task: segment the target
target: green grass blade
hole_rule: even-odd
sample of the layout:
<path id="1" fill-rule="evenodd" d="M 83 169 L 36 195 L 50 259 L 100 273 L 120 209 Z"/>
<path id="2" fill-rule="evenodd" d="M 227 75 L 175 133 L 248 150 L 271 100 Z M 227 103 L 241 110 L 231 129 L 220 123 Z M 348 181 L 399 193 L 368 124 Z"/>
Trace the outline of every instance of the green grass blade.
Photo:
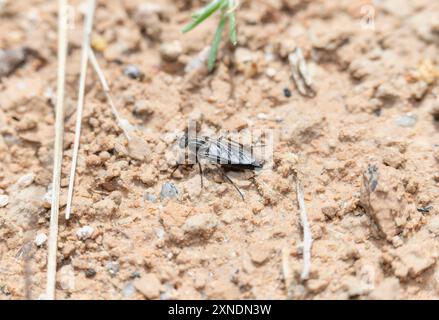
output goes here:
<path id="1" fill-rule="evenodd" d="M 223 32 L 225 25 L 227 17 L 223 10 L 221 17 L 221 19 L 216 30 L 216 31 L 211 47 L 208 60 L 208 71 L 210 72 L 213 70 L 216 60 L 219 45 L 221 40 L 221 36 Z"/>
<path id="2" fill-rule="evenodd" d="M 217 3 L 222 1 L 224 0 L 212 0 L 211 2 L 200 9 L 199 9 L 191 15 L 192 19 L 196 20 L 197 19 L 206 12 L 210 11 L 211 9 L 217 5 Z"/>
<path id="3" fill-rule="evenodd" d="M 233 11 L 229 12 L 229 37 L 232 44 L 235 45 L 237 44 L 236 22 L 235 13 L 233 8 L 235 4 L 235 1 L 231 0 L 229 0 L 228 3 L 228 9 Z"/>
<path id="4" fill-rule="evenodd" d="M 222 6 L 226 0 L 214 0 L 203 9 L 202 9 L 198 12 L 196 12 L 193 16 L 194 20 L 183 28 L 181 32 L 185 33 L 192 30 L 193 29 L 210 16 Z"/>

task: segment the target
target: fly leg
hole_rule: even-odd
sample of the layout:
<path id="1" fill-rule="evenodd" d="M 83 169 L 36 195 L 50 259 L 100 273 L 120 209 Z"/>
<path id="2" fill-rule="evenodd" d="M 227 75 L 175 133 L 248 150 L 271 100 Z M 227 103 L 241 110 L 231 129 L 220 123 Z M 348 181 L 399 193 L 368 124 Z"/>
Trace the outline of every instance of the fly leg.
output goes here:
<path id="1" fill-rule="evenodd" d="M 175 172 L 181 165 L 182 164 L 177 163 L 174 168 L 170 175 L 170 178 L 172 178 L 172 177 Z"/>
<path id="2" fill-rule="evenodd" d="M 204 186 L 203 179 L 203 172 L 202 167 L 199 161 L 198 163 L 199 170 L 200 174 L 200 178 L 201 188 L 202 190 Z"/>
<path id="3" fill-rule="evenodd" d="M 238 192 L 240 195 L 243 201 L 245 200 L 244 197 L 244 196 L 240 190 L 237 186 L 231 179 L 231 178 L 227 176 L 227 175 L 222 167 L 218 165 L 218 167 L 220 170 L 220 171 L 225 178 L 231 183 Z"/>

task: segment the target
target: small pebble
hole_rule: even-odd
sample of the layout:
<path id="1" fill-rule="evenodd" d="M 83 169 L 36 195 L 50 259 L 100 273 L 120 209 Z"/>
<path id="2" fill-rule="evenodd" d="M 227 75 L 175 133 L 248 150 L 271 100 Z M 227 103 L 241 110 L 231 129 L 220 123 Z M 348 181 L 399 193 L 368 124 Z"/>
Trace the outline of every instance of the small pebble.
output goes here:
<path id="1" fill-rule="evenodd" d="M 79 240 L 85 240 L 90 238 L 94 231 L 94 228 L 89 226 L 85 226 L 77 230 L 76 235 L 77 236 Z"/>
<path id="2" fill-rule="evenodd" d="M 179 57 L 182 53 L 182 49 L 181 45 L 179 41 L 174 41 L 167 43 L 163 43 L 160 48 L 160 52 L 162 59 L 166 61 L 171 62 L 177 61 Z"/>
<path id="3" fill-rule="evenodd" d="M 46 242 L 48 238 L 46 234 L 44 233 L 39 233 L 36 237 L 34 241 L 34 242 L 37 247 L 41 247 Z"/>
<path id="4" fill-rule="evenodd" d="M 0 195 L 0 208 L 5 207 L 9 202 L 9 197 L 6 195 Z"/>
<path id="5" fill-rule="evenodd" d="M 133 281 L 133 283 L 135 287 L 139 292 L 143 294 L 146 299 L 156 299 L 160 297 L 160 295 L 161 283 L 159 279 L 155 274 L 149 273 L 142 277 Z"/>
<path id="6" fill-rule="evenodd" d="M 7 76 L 11 74 L 27 60 L 28 54 L 25 48 L 20 48 L 18 49 L 0 50 L 0 78 Z"/>
<path id="7" fill-rule="evenodd" d="M 120 266 L 119 267 L 119 262 L 115 261 L 111 261 L 107 263 L 106 267 L 110 275 L 114 276 L 115 275 L 119 272 Z"/>
<path id="8" fill-rule="evenodd" d="M 291 97 L 292 93 L 291 93 L 290 89 L 286 88 L 283 89 L 284 96 L 288 98 Z"/>
<path id="9" fill-rule="evenodd" d="M 94 36 L 93 34 L 91 41 L 91 45 L 94 50 L 98 52 L 104 52 L 108 45 L 106 41 L 102 36 L 95 34 Z"/>
<path id="10" fill-rule="evenodd" d="M 128 283 L 126 283 L 123 289 L 122 293 L 124 297 L 128 298 L 132 296 L 136 291 L 136 289 L 132 283 L 130 282 Z"/>
<path id="11" fill-rule="evenodd" d="M 271 78 L 273 78 L 276 74 L 276 69 L 272 68 L 267 68 L 265 71 L 266 75 Z"/>
<path id="12" fill-rule="evenodd" d="M 144 198 L 147 201 L 154 203 L 157 201 L 157 197 L 155 195 L 147 193 L 145 193 Z"/>
<path id="13" fill-rule="evenodd" d="M 52 189 L 52 185 L 50 184 L 48 188 L 46 193 L 44 194 L 43 199 L 42 198 L 44 204 L 46 207 L 50 207 L 52 198 L 52 193 L 53 195 Z"/>
<path id="14" fill-rule="evenodd" d="M 215 229 L 218 224 L 218 220 L 215 214 L 198 214 L 188 218 L 183 226 L 183 230 L 188 233 L 197 234 L 211 233 Z"/>
<path id="15" fill-rule="evenodd" d="M 397 117 L 395 121 L 398 126 L 405 127 L 412 127 L 416 124 L 417 120 L 417 116 L 415 114 L 411 113 L 407 113 L 407 114 L 400 116 Z"/>
<path id="16" fill-rule="evenodd" d="M 19 178 L 18 182 L 17 180 L 17 185 L 22 188 L 25 188 L 29 186 L 33 183 L 34 179 L 34 175 L 33 173 L 29 173 Z"/>
<path id="17" fill-rule="evenodd" d="M 178 191 L 174 184 L 170 183 L 171 182 L 167 182 L 162 186 L 160 194 L 161 201 L 162 200 L 166 198 L 177 198 L 178 194 Z"/>
<path id="18" fill-rule="evenodd" d="M 127 65 L 124 69 L 124 74 L 129 77 L 133 79 L 140 79 L 143 77 L 143 73 L 141 72 L 137 66 L 133 65 Z"/>
<path id="19" fill-rule="evenodd" d="M 98 273 L 92 268 L 88 268 L 87 270 L 86 268 L 85 275 L 88 278 L 92 278 Z"/>

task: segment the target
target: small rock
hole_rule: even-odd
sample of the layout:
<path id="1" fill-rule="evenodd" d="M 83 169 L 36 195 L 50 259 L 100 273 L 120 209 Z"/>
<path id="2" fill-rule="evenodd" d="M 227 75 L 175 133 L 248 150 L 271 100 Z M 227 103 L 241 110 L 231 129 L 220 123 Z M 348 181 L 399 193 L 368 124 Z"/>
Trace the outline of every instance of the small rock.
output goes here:
<path id="1" fill-rule="evenodd" d="M 291 97 L 292 94 L 289 88 L 284 88 L 283 91 L 285 97 L 287 98 Z"/>
<path id="2" fill-rule="evenodd" d="M 426 94 L 429 88 L 429 84 L 424 81 L 418 81 L 412 85 L 411 91 L 411 97 L 419 101 L 420 100 L 424 99 L 423 98 Z"/>
<path id="3" fill-rule="evenodd" d="M 27 50 L 23 48 L 18 49 L 0 50 L 0 78 L 7 76 L 11 74 L 21 65 L 25 62 L 28 56 Z"/>
<path id="4" fill-rule="evenodd" d="M 154 112 L 154 106 L 153 106 L 151 101 L 141 99 L 143 100 L 137 100 L 135 103 L 133 113 L 137 116 L 139 116 L 145 118 L 151 116 Z"/>
<path id="5" fill-rule="evenodd" d="M 129 77 L 133 79 L 141 79 L 143 76 L 143 74 L 136 65 L 127 65 L 124 69 L 124 74 Z"/>
<path id="6" fill-rule="evenodd" d="M 135 293 L 136 289 L 134 285 L 130 282 L 128 283 L 126 283 L 123 289 L 122 293 L 125 298 L 129 298 L 130 297 Z"/>
<path id="7" fill-rule="evenodd" d="M 439 216 L 434 216 L 427 225 L 427 229 L 436 236 L 439 236 Z"/>
<path id="8" fill-rule="evenodd" d="M 168 62 L 173 62 L 177 61 L 179 57 L 182 53 L 182 49 L 181 44 L 178 40 L 167 43 L 163 43 L 160 48 L 160 52 L 162 59 Z"/>
<path id="9" fill-rule="evenodd" d="M 376 93 L 375 92 L 375 97 L 382 100 L 390 102 L 393 102 L 398 99 L 400 95 L 399 90 L 395 85 L 391 83 L 385 82 L 378 87 Z"/>
<path id="10" fill-rule="evenodd" d="M 351 297 L 357 297 L 368 293 L 372 290 L 371 289 L 370 285 L 353 276 L 347 276 L 344 282 L 344 286 L 350 298 Z"/>
<path id="11" fill-rule="evenodd" d="M 34 179 L 34 175 L 33 173 L 29 173 L 25 175 L 19 178 L 19 179 L 17 182 L 17 186 L 21 188 L 25 188 L 29 186 L 33 183 Z"/>
<path id="12" fill-rule="evenodd" d="M 198 234 L 208 234 L 214 231 L 218 223 L 217 217 L 213 214 L 199 214 L 191 217 L 187 219 L 182 229 L 187 233 Z"/>
<path id="13" fill-rule="evenodd" d="M 264 247 L 257 246 L 253 248 L 252 247 L 249 253 L 251 258 L 252 262 L 257 265 L 261 265 L 268 261 L 271 251 Z"/>
<path id="14" fill-rule="evenodd" d="M 276 69 L 272 68 L 268 68 L 265 70 L 265 74 L 270 78 L 273 78 L 276 74 L 277 73 Z"/>
<path id="15" fill-rule="evenodd" d="M 64 245 L 62 249 L 62 255 L 66 258 L 70 257 L 75 251 L 76 249 L 75 245 L 73 243 L 69 242 Z"/>
<path id="16" fill-rule="evenodd" d="M 101 36 L 97 34 L 93 34 L 91 40 L 91 45 L 94 50 L 98 52 L 104 52 L 108 45 L 108 44 L 104 37 Z"/>
<path id="17" fill-rule="evenodd" d="M 396 248 L 401 247 L 404 243 L 400 236 L 396 235 L 392 238 L 392 245 Z"/>
<path id="18" fill-rule="evenodd" d="M 154 40 L 159 40 L 162 32 L 162 24 L 160 21 L 160 17 L 163 16 L 164 12 L 163 8 L 159 4 L 151 2 L 146 2 L 138 6 L 133 15 L 134 20 L 145 35 Z"/>
<path id="19" fill-rule="evenodd" d="M 160 294 L 161 283 L 155 274 L 149 273 L 139 279 L 134 280 L 133 284 L 136 289 L 145 296 L 146 299 L 155 299 L 159 298 Z"/>
<path id="20" fill-rule="evenodd" d="M 178 196 L 178 190 L 175 185 L 169 182 L 167 182 L 162 186 L 160 194 L 161 201 L 167 198 L 177 198 Z"/>
<path id="21" fill-rule="evenodd" d="M 398 126 L 405 127 L 412 127 L 416 124 L 417 120 L 417 115 L 416 115 L 412 113 L 407 113 L 407 114 L 400 116 L 398 116 L 395 120 L 395 121 Z"/>
<path id="22" fill-rule="evenodd" d="M 235 50 L 235 58 L 236 66 L 237 70 L 243 73 L 248 77 L 252 77 L 258 73 L 259 71 L 259 62 L 258 64 L 259 59 L 258 54 L 249 50 L 245 48 L 240 47 Z"/>
<path id="23" fill-rule="evenodd" d="M 120 267 L 119 262 L 115 261 L 109 261 L 106 266 L 107 270 L 111 276 L 112 276 L 116 275 L 119 271 Z"/>
<path id="24" fill-rule="evenodd" d="M 328 280 L 318 279 L 309 279 L 306 284 L 308 289 L 311 291 L 309 292 L 318 293 L 322 291 L 329 285 L 329 281 Z"/>
<path id="25" fill-rule="evenodd" d="M 98 273 L 94 270 L 96 269 L 91 268 L 87 268 L 89 269 L 86 269 L 85 274 L 86 277 L 88 278 L 92 278 Z"/>
<path id="26" fill-rule="evenodd" d="M 76 235 L 77 236 L 79 240 L 84 240 L 89 239 L 92 235 L 94 231 L 94 228 L 90 226 L 85 226 L 77 230 Z"/>
<path id="27" fill-rule="evenodd" d="M 382 162 L 387 166 L 394 167 L 392 168 L 398 169 L 403 168 L 406 162 L 406 159 L 403 154 L 401 154 L 397 148 L 396 148 L 390 147 L 392 148 L 387 148 L 383 150 L 383 158 Z"/>
<path id="28" fill-rule="evenodd" d="M 67 290 L 72 291 L 75 287 L 75 276 L 73 267 L 69 264 L 70 265 L 65 265 L 60 268 L 59 273 L 59 285 L 63 290 Z"/>
<path id="29" fill-rule="evenodd" d="M 48 238 L 46 234 L 44 233 L 39 233 L 36 237 L 34 241 L 34 242 L 37 247 L 41 247 L 47 240 Z"/>
<path id="30" fill-rule="evenodd" d="M 328 220 L 331 220 L 335 218 L 339 209 L 338 210 L 338 205 L 337 207 L 336 203 L 332 203 L 334 204 L 329 204 L 322 207 L 322 212 Z"/>
<path id="31" fill-rule="evenodd" d="M 149 193 L 145 193 L 144 195 L 144 199 L 147 201 L 154 203 L 157 201 L 157 197 L 154 195 Z"/>
<path id="32" fill-rule="evenodd" d="M 376 300 L 394 300 L 399 299 L 400 291 L 400 285 L 399 280 L 395 277 L 390 277 L 392 278 L 387 278 L 382 281 L 370 294 L 370 298 Z"/>
<path id="33" fill-rule="evenodd" d="M 398 248 L 396 253 L 398 259 L 396 259 L 392 262 L 392 266 L 394 270 L 394 274 L 400 278 L 404 279 L 408 276 L 413 277 L 417 277 L 436 263 L 435 254 L 431 249 L 433 246 L 433 239 L 428 241 L 424 241 L 421 249 L 416 243 L 410 243 Z"/>
<path id="34" fill-rule="evenodd" d="M 6 195 L 0 195 L 0 208 L 5 207 L 9 202 L 9 197 Z"/>
<path id="35" fill-rule="evenodd" d="M 43 204 L 46 208 L 50 208 L 51 204 L 53 191 L 52 190 L 52 184 L 50 184 L 48 188 L 46 193 L 44 195 L 42 199 L 43 200 Z"/>

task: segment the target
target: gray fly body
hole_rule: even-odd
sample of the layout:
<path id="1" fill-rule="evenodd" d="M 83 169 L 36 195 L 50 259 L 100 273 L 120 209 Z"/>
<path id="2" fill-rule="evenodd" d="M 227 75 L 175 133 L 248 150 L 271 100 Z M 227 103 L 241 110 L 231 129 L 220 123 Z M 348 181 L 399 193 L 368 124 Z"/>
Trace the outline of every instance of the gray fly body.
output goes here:
<path id="1" fill-rule="evenodd" d="M 202 170 L 200 160 L 203 159 L 210 163 L 218 166 L 224 176 L 235 188 L 244 200 L 244 197 L 242 193 L 232 180 L 227 176 L 223 168 L 226 168 L 232 170 L 240 170 L 247 169 L 254 170 L 263 168 L 263 163 L 257 160 L 254 156 L 252 147 L 247 147 L 241 144 L 225 138 L 212 139 L 208 137 L 191 137 L 186 135 L 180 139 L 179 147 L 187 149 L 188 153 L 187 155 L 191 163 L 197 163 L 199 167 L 201 178 L 201 184 L 203 187 Z M 173 172 L 178 168 L 180 164 L 177 165 Z"/>
<path id="2" fill-rule="evenodd" d="M 182 138 L 180 145 L 182 147 L 187 147 L 190 153 L 190 155 L 195 156 L 195 163 L 200 159 L 205 159 L 210 163 L 237 169 L 249 169 L 253 170 L 262 168 L 263 164 L 254 157 L 252 149 L 231 140 L 223 138 L 215 139 L 211 139 L 207 137 L 198 137 L 192 138 L 187 136 Z"/>

